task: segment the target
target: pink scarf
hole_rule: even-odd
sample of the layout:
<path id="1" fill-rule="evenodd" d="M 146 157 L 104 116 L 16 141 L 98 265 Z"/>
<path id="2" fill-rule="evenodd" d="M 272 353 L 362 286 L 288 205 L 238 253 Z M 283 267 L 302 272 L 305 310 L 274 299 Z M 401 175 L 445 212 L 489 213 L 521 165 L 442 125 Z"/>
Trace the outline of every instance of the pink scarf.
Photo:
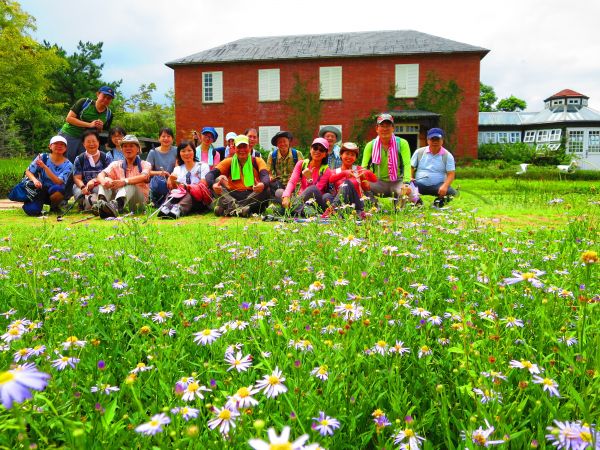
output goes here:
<path id="1" fill-rule="evenodd" d="M 396 181 L 398 177 L 398 150 L 397 141 L 395 135 L 392 135 L 391 141 L 388 146 L 388 169 L 390 181 Z M 381 160 L 381 149 L 382 145 L 379 136 L 374 141 L 372 155 L 372 163 L 376 165 L 380 164 Z"/>

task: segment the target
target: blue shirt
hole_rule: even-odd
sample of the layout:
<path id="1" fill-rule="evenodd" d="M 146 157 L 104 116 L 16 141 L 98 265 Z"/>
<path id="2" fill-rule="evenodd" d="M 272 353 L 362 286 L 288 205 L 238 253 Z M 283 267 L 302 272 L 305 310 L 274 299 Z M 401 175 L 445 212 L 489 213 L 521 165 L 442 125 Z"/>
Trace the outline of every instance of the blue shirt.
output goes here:
<path id="1" fill-rule="evenodd" d="M 49 154 L 46 164 L 55 175 L 62 180 L 65 185 L 72 171 L 73 165 L 68 159 L 60 165 L 55 165 L 50 158 Z M 47 175 L 45 170 L 35 164 L 38 157 L 36 157 L 31 163 L 28 170 L 35 175 L 44 187 L 50 187 L 55 184 Z"/>
<path id="2" fill-rule="evenodd" d="M 107 167 L 112 162 L 112 158 L 110 153 L 99 152 L 102 153 L 96 163 L 95 167 L 92 167 L 85 153 L 82 154 L 77 157 L 74 162 L 74 169 L 73 171 L 74 175 L 82 175 L 82 181 L 87 184 L 91 180 L 97 177 L 98 174 Z M 101 156 L 104 154 L 104 158 Z"/>
<path id="3" fill-rule="evenodd" d="M 418 183 L 429 186 L 432 186 L 440 184 L 444 182 L 446 178 L 446 174 L 449 172 L 455 171 L 455 162 L 452 154 L 443 148 L 435 155 L 431 153 L 429 147 L 427 147 L 422 156 L 420 161 L 418 161 L 418 153 L 420 149 L 414 152 L 411 158 L 411 166 L 416 168 L 415 178 Z M 446 158 L 447 160 L 445 166 L 443 161 L 444 157 L 444 152 L 447 154 Z"/>

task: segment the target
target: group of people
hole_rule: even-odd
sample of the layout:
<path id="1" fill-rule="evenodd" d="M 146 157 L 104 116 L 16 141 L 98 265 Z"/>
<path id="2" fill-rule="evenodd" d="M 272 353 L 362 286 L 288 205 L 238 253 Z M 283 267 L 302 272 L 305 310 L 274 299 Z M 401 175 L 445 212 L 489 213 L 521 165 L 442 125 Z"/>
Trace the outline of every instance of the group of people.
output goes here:
<path id="1" fill-rule="evenodd" d="M 214 147 L 218 134 L 214 127 L 204 127 L 200 133 L 193 131 L 193 139 L 174 146 L 174 135 L 172 129 L 164 128 L 159 131 L 160 146 L 151 150 L 145 160 L 141 159 L 141 146 L 136 136 L 127 134 L 121 127 L 110 127 L 112 116 L 109 106 L 114 96 L 112 88 L 105 86 L 99 89 L 95 99 L 81 99 L 73 105 L 59 134 L 50 140 L 49 154 L 41 154 L 34 159 L 26 171 L 26 175 L 40 193 L 35 198 L 24 203 L 23 208 L 28 215 L 41 215 L 44 204 L 49 204 L 51 211 L 59 211 L 66 200 L 73 196 L 80 209 L 104 217 L 116 217 L 127 208 L 132 212 L 143 210 L 150 200 L 157 209 L 159 217 L 175 219 L 187 214 L 213 210 L 216 215 L 246 217 L 263 212 L 268 206 L 298 216 L 320 215 L 327 218 L 350 205 L 359 217 L 365 217 L 365 200 L 375 201 L 379 195 L 421 204 L 420 194 L 435 196 L 434 206 L 441 207 L 457 193 L 450 185 L 454 179 L 455 165 L 453 155 L 443 147 L 444 133 L 440 128 L 431 128 L 427 134 L 427 146 L 418 149 L 411 155 L 408 142 L 394 135 L 394 118 L 388 114 L 378 115 L 376 122 L 377 137 L 368 143 L 363 150 L 361 165 L 356 164 L 361 150 L 352 142 L 341 142 L 341 131 L 333 126 L 322 127 L 306 156 L 292 146 L 293 135 L 288 131 L 279 131 L 271 140 L 273 149 L 264 160 L 258 148 L 258 133 L 254 127 L 239 135 L 230 131 L 225 137 L 226 147 Z M 101 151 L 99 133 L 109 129 L 108 151 Z"/>

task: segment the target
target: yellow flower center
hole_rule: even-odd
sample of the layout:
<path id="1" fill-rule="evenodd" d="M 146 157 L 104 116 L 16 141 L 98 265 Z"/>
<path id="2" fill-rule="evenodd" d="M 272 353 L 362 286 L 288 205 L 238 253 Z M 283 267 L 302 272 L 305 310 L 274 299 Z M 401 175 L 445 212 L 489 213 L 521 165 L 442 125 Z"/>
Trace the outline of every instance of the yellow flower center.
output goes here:
<path id="1" fill-rule="evenodd" d="M 319 422 L 321 426 L 322 425 L 323 426 L 327 426 L 329 423 L 327 419 L 324 419 Z"/>
<path id="2" fill-rule="evenodd" d="M 327 372 L 327 367 L 325 366 L 321 366 L 318 371 L 319 374 L 321 375 L 325 375 Z"/>
<path id="3" fill-rule="evenodd" d="M 188 385 L 187 390 L 193 392 L 197 391 L 199 388 L 199 384 L 197 382 L 193 382 Z"/>
<path id="4" fill-rule="evenodd" d="M 223 409 L 219 414 L 218 418 L 225 420 L 229 420 L 231 417 L 231 411 L 227 409 Z"/>
<path id="5" fill-rule="evenodd" d="M 545 385 L 549 386 L 553 386 L 554 384 L 552 380 L 548 378 L 544 378 L 543 383 Z"/>
<path id="6" fill-rule="evenodd" d="M 211 334 L 211 330 L 210 329 L 207 329 L 203 330 L 202 334 L 205 336 L 209 336 Z"/>
<path id="7" fill-rule="evenodd" d="M 481 435 L 482 434 L 478 434 L 473 436 L 473 441 L 476 443 L 480 445 L 482 445 L 486 444 L 486 440 L 485 436 Z"/>
<path id="8" fill-rule="evenodd" d="M 530 272 L 525 272 L 527 273 L 523 273 L 522 276 L 523 280 L 527 280 L 535 278 L 535 274 Z"/>
<path id="9" fill-rule="evenodd" d="M 163 311 L 162 311 L 158 313 L 158 317 L 159 316 L 162 318 L 164 318 L 168 315 Z"/>
<path id="10" fill-rule="evenodd" d="M 0 385 L 2 385 L 11 381 L 14 379 L 14 373 L 13 375 L 10 371 L 0 372 Z"/>
<path id="11" fill-rule="evenodd" d="M 384 349 L 387 345 L 386 341 L 382 340 L 380 340 L 377 342 L 377 346 L 379 347 L 383 347 Z"/>
<path id="12" fill-rule="evenodd" d="M 270 385 L 276 385 L 280 383 L 280 381 L 278 377 L 271 375 L 270 377 L 269 375 L 268 381 Z"/>
<path id="13" fill-rule="evenodd" d="M 284 443 L 270 444 L 269 446 L 269 450 L 292 450 L 293 448 L 291 444 L 292 443 L 286 442 L 288 443 Z"/>
<path id="14" fill-rule="evenodd" d="M 583 440 L 581 441 L 592 443 L 592 438 L 593 440 L 591 433 L 586 431 L 582 431 L 581 433 L 580 431 L 579 437 Z"/>
<path id="15" fill-rule="evenodd" d="M 246 398 L 246 397 L 250 396 L 250 390 L 244 386 L 237 391 L 237 395 L 242 398 Z"/>
<path id="16" fill-rule="evenodd" d="M 428 352 L 430 351 L 428 350 L 430 350 L 428 346 L 422 346 L 421 349 L 421 351 L 425 353 Z"/>
<path id="17" fill-rule="evenodd" d="M 532 368 L 533 364 L 530 361 L 522 360 L 521 363 L 524 367 L 528 369 Z"/>
<path id="18" fill-rule="evenodd" d="M 415 435 L 414 431 L 412 429 L 408 429 L 408 428 L 404 430 L 404 433 L 406 437 L 411 438 L 409 437 L 414 437 Z"/>
<path id="19" fill-rule="evenodd" d="M 17 327 L 13 327 L 9 329 L 8 334 L 15 336 L 17 336 L 21 334 L 19 329 Z"/>
<path id="20" fill-rule="evenodd" d="M 67 342 L 74 343 L 78 341 L 78 338 L 75 336 L 71 336 L 67 338 Z"/>
<path id="21" fill-rule="evenodd" d="M 161 423 L 157 420 L 152 420 L 150 423 L 151 427 L 154 427 L 155 428 L 159 426 L 160 424 Z"/>

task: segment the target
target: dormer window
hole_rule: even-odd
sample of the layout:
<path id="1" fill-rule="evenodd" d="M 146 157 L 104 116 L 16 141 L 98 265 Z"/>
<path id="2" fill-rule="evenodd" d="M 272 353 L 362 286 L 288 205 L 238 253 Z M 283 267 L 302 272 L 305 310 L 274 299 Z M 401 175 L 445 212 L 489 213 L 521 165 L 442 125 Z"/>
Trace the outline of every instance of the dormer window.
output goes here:
<path id="1" fill-rule="evenodd" d="M 579 105 L 580 103 L 580 99 L 578 98 L 571 98 L 567 99 L 567 104 L 570 105 Z"/>
<path id="2" fill-rule="evenodd" d="M 552 100 L 552 106 L 555 106 L 564 105 L 564 99 L 560 99 L 556 100 Z"/>

